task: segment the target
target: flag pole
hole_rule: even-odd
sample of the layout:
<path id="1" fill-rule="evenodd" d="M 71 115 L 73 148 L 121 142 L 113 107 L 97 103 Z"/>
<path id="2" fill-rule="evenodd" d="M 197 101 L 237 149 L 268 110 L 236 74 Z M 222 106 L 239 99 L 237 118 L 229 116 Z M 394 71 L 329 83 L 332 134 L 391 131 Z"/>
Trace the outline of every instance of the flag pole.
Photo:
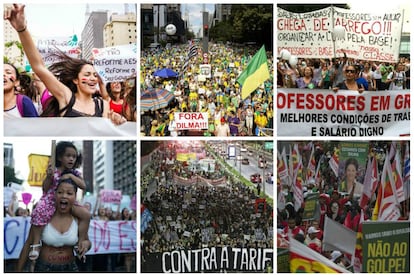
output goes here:
<path id="1" fill-rule="evenodd" d="M 51 149 L 50 164 L 52 165 L 53 169 L 53 171 L 56 167 L 56 140 L 52 140 L 51 145 Z"/>

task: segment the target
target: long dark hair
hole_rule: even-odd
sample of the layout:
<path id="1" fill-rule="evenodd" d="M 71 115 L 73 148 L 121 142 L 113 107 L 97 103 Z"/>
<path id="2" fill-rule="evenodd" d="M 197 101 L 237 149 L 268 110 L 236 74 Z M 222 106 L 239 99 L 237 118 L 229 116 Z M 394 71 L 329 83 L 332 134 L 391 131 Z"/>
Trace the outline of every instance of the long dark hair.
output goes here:
<path id="1" fill-rule="evenodd" d="M 115 100 L 116 99 L 112 91 L 111 87 L 111 83 L 115 83 L 113 82 L 108 82 L 106 85 L 106 89 L 108 93 L 108 94 L 112 100 Z M 119 82 L 121 86 L 121 90 L 120 99 L 123 99 L 124 97 L 125 86 L 124 82 Z"/>
<path id="2" fill-rule="evenodd" d="M 77 93 L 77 87 L 73 81 L 73 80 L 77 78 L 83 66 L 88 65 L 92 65 L 94 64 L 86 60 L 71 57 L 61 51 L 56 51 L 49 56 L 59 59 L 59 61 L 49 66 L 49 70 L 57 77 L 57 79 L 70 89 L 73 93 Z M 59 110 L 59 103 L 55 97 L 50 97 L 46 103 L 46 107 L 43 111 L 41 116 L 45 117 L 56 116 L 60 116 L 63 110 Z"/>

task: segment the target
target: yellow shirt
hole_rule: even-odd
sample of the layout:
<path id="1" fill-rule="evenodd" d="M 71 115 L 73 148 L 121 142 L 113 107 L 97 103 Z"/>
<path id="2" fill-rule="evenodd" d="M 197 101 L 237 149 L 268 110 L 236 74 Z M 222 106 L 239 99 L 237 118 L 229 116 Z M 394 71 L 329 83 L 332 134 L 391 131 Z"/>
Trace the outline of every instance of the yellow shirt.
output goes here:
<path id="1" fill-rule="evenodd" d="M 196 92 L 192 91 L 193 92 L 190 92 L 189 96 L 189 100 L 192 101 L 199 99 L 198 98 L 198 94 Z"/>
<path id="2" fill-rule="evenodd" d="M 258 127 L 263 128 L 267 125 L 268 121 L 266 117 L 267 116 L 261 115 L 260 115 L 255 118 L 255 122 Z"/>

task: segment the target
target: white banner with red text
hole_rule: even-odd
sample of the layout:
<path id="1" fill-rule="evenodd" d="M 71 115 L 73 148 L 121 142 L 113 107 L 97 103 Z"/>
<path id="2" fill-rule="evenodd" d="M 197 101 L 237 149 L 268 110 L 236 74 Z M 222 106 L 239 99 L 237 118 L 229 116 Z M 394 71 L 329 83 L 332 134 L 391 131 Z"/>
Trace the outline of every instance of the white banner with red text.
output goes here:
<path id="1" fill-rule="evenodd" d="M 178 113 L 174 113 L 174 120 L 176 124 L 176 129 L 179 130 L 192 130 L 207 129 L 208 127 L 208 113 L 200 112 L 176 112 Z"/>
<path id="2" fill-rule="evenodd" d="M 402 10 L 393 10 L 388 7 L 379 8 L 375 13 L 371 12 L 344 9 L 331 6 L 330 7 L 305 13 L 294 13 L 278 8 L 277 23 L 278 55 L 279 57 L 282 50 L 288 50 L 292 55 L 303 58 L 323 58 L 342 57 L 344 52 L 349 57 L 357 59 L 369 60 L 385 62 L 398 62 L 402 27 L 404 20 Z"/>
<path id="3" fill-rule="evenodd" d="M 352 136 L 364 137 L 381 136 L 406 136 L 410 134 L 410 90 L 376 91 L 378 92 L 366 91 L 361 94 L 355 91 L 351 91 L 341 90 L 336 92 L 325 90 L 281 89 L 277 91 L 277 135 L 282 136 L 339 136 L 343 137 Z"/>
<path id="4" fill-rule="evenodd" d="M 137 242 L 136 238 L 137 234 L 137 221 L 103 221 L 91 220 L 88 233 L 92 246 L 86 255 L 99 254 L 124 253 L 135 253 L 137 249 Z M 17 259 L 23 247 L 29 233 L 30 227 L 30 217 L 6 217 L 4 220 L 4 259 Z"/>

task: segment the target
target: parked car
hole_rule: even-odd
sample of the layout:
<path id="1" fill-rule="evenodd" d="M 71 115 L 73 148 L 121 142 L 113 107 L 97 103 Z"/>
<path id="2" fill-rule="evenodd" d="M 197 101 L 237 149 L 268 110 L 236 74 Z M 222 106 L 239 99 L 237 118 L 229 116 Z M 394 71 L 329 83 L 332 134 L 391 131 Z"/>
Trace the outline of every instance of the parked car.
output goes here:
<path id="1" fill-rule="evenodd" d="M 249 165 L 249 159 L 248 158 L 244 158 L 242 161 L 242 165 L 243 164 Z"/>
<path id="2" fill-rule="evenodd" d="M 256 174 L 252 174 L 250 177 L 250 181 L 253 183 L 260 183 L 262 182 L 261 175 L 258 173 L 254 173 Z"/>

